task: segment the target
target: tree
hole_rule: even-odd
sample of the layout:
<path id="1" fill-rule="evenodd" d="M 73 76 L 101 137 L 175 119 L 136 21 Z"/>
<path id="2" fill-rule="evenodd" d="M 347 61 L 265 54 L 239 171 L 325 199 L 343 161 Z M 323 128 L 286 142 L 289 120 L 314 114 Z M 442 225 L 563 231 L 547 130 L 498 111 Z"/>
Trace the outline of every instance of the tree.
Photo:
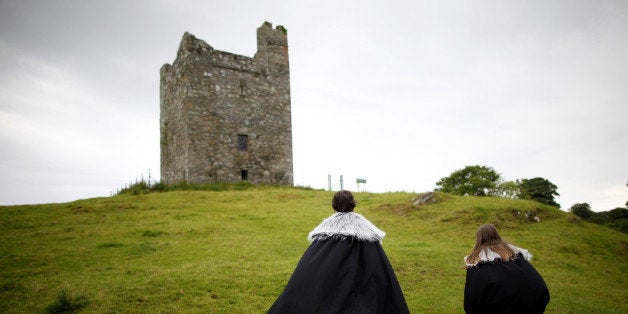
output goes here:
<path id="1" fill-rule="evenodd" d="M 625 233 L 628 233 L 628 209 L 626 208 L 618 207 L 608 212 L 609 220 L 610 221 L 609 226 L 610 227 Z"/>
<path id="2" fill-rule="evenodd" d="M 557 192 L 557 186 L 552 183 L 548 180 L 540 177 L 529 179 L 522 179 L 520 185 L 521 193 L 519 198 L 524 199 L 528 199 L 535 200 L 541 203 L 553 206 L 561 207 L 554 199 L 554 196 L 560 196 Z"/>
<path id="3" fill-rule="evenodd" d="M 572 205 L 569 211 L 581 218 L 583 219 L 587 219 L 591 217 L 593 215 L 593 211 L 591 209 L 589 204 L 587 203 L 579 203 Z"/>
<path id="4" fill-rule="evenodd" d="M 490 167 L 475 165 L 473 166 L 467 166 L 462 169 L 454 171 L 450 176 L 442 178 L 435 184 L 440 187 L 435 190 L 459 195 L 485 196 L 490 194 L 496 187 L 501 177 L 500 174 Z"/>
<path id="5" fill-rule="evenodd" d="M 628 219 L 628 209 L 626 208 L 618 207 L 614 209 L 609 211 L 609 218 L 612 222 L 613 221 L 624 219 Z"/>
<path id="6" fill-rule="evenodd" d="M 589 222 L 607 226 L 613 229 L 620 231 L 624 233 L 628 233 L 628 209 L 619 207 L 609 211 L 595 212 L 591 210 L 589 204 L 585 203 L 576 203 L 570 209 L 570 211 L 581 218 Z"/>
<path id="7" fill-rule="evenodd" d="M 505 181 L 497 184 L 496 188 L 491 192 L 491 195 L 504 198 L 517 199 L 521 191 L 520 186 L 520 181 L 518 180 L 516 181 Z"/>

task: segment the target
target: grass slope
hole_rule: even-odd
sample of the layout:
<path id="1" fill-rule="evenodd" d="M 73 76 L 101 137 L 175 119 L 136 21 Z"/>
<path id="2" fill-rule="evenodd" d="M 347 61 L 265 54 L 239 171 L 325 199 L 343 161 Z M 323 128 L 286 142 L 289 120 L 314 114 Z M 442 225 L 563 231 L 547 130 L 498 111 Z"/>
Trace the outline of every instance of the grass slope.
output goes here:
<path id="1" fill-rule="evenodd" d="M 119 196 L 76 201 L 72 203 L 0 207 L 0 313 L 54 312 L 61 305 L 76 306 L 86 312 L 113 313 L 164 313 L 173 312 L 226 313 L 262 313 L 269 307 L 282 290 L 307 245 L 307 233 L 333 212 L 330 206 L 332 192 L 286 188 L 255 187 L 244 191 L 189 191 Z M 579 221 L 571 214 L 530 201 L 454 196 L 437 193 L 439 203 L 413 207 L 410 200 L 414 195 L 407 193 L 356 194 L 357 210 L 388 234 L 382 243 L 394 268 L 412 312 L 461 312 L 465 277 L 462 259 L 473 247 L 475 230 L 481 223 L 494 222 L 507 242 L 529 249 L 534 255 L 533 264 L 546 280 L 552 297 L 547 313 L 579 312 L 628 313 L 626 273 L 628 252 L 628 236 L 601 226 Z M 536 211 L 541 219 L 540 223 L 526 222 L 517 212 Z"/>

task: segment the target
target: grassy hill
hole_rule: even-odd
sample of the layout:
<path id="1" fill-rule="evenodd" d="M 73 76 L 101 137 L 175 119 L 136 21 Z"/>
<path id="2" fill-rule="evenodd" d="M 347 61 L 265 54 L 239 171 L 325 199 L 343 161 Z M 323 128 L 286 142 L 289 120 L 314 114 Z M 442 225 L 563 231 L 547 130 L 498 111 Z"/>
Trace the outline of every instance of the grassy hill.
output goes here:
<path id="1" fill-rule="evenodd" d="M 330 205 L 333 192 L 288 188 L 255 187 L 239 191 L 185 191 L 109 197 L 76 201 L 72 203 L 0 207 L 0 313 L 33 313 L 75 306 L 86 312 L 111 313 L 262 313 L 271 305 L 282 290 L 302 254 L 309 244 L 306 238 L 309 231 L 333 212 Z M 414 193 L 355 193 L 358 204 L 356 212 L 361 213 L 387 233 L 383 246 L 396 272 L 412 313 L 434 312 L 461 313 L 465 275 L 462 258 L 473 248 L 476 227 L 485 222 L 495 223 L 506 241 L 528 249 L 534 256 L 532 262 L 547 282 L 552 297 L 547 313 L 628 313 L 628 262 L 628 236 L 605 227 L 581 221 L 571 214 L 531 201 L 455 196 L 437 193 L 437 203 L 415 207 L 410 201 Z M 526 221 L 522 214 L 534 210 L 542 220 L 538 223 Z"/>

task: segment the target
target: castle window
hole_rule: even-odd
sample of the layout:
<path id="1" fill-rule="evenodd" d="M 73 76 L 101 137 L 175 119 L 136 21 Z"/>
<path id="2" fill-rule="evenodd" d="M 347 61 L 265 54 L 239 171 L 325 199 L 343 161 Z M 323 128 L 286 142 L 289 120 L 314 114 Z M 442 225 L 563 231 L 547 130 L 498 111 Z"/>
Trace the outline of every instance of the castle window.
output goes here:
<path id="1" fill-rule="evenodd" d="M 240 96 L 245 96 L 246 90 L 246 81 L 244 79 L 240 79 L 240 83 L 239 88 L 240 92 Z"/>
<path id="2" fill-rule="evenodd" d="M 248 149 L 248 136 L 243 134 L 239 134 L 237 139 L 238 151 L 246 152 Z"/>
<path id="3" fill-rule="evenodd" d="M 248 170 L 241 170 L 241 179 L 244 181 L 248 180 Z"/>

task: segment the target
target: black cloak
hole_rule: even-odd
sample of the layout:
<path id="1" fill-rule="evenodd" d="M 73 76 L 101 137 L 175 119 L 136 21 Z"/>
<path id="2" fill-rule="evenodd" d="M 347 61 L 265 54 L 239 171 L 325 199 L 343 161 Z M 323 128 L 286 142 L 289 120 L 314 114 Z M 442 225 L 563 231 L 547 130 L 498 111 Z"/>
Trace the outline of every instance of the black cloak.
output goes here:
<path id="1" fill-rule="evenodd" d="M 362 216 L 351 211 L 350 213 L 336 213 L 322 222 L 308 237 L 312 242 L 303 255 L 283 292 L 267 313 L 410 313 L 395 274 L 380 242 L 385 234 Z"/>
<path id="2" fill-rule="evenodd" d="M 473 265 L 467 265 L 467 270 L 464 297 L 464 309 L 466 313 L 543 313 L 550 300 L 549 290 L 541 276 L 529 262 L 531 256 L 526 250 L 511 246 L 515 250 L 516 254 L 514 258 L 505 262 L 492 253 L 480 255 L 482 261 Z"/>

